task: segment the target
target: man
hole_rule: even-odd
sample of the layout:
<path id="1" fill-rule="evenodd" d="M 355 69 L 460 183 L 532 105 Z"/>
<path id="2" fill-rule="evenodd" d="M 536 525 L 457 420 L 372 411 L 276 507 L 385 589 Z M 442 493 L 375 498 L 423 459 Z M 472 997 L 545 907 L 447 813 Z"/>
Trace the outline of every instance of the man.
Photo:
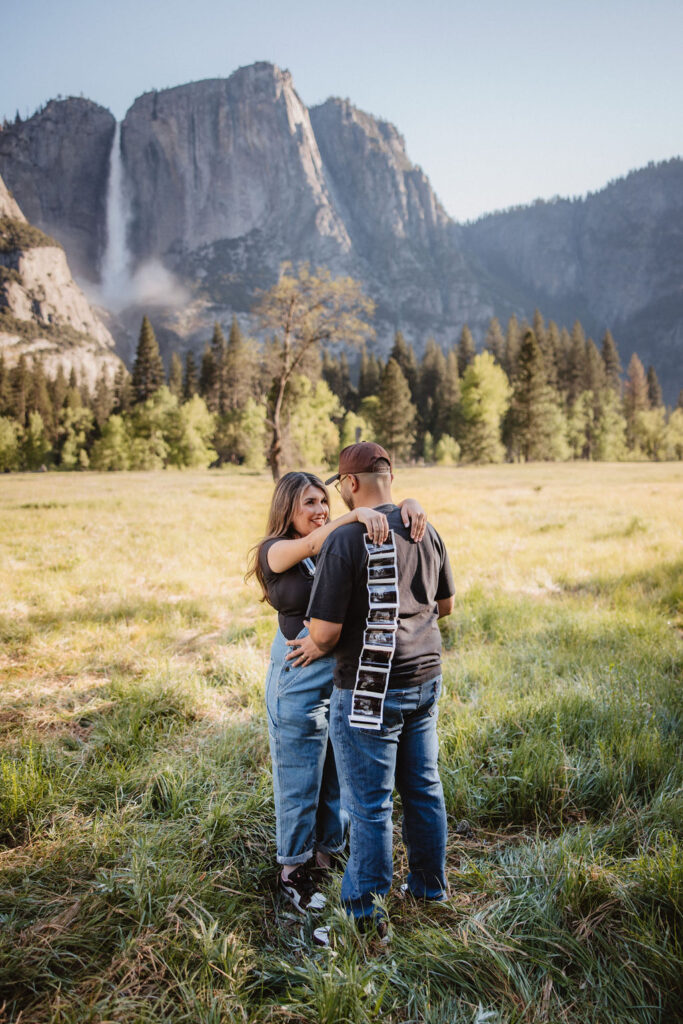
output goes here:
<path id="1" fill-rule="evenodd" d="M 367 543 L 362 524 L 343 525 L 326 540 L 318 560 L 308 612 L 310 637 L 324 653 L 334 650 L 336 665 L 330 711 L 330 731 L 341 782 L 342 802 L 350 816 L 350 856 L 342 882 L 342 901 L 362 931 L 375 924 L 383 937 L 388 927 L 374 900 L 387 894 L 392 883 L 392 792 L 395 784 L 403 802 L 403 834 L 409 858 L 408 892 L 420 899 L 445 900 L 448 887 L 445 875 L 446 813 L 438 766 L 437 712 L 441 685 L 441 642 L 437 619 L 452 612 L 455 586 L 443 541 L 430 525 L 421 543 L 413 543 L 390 493 L 393 479 L 391 458 L 381 445 L 359 441 L 340 452 L 339 472 L 332 478 L 347 507 L 369 506 L 386 513 L 391 533 L 383 546 Z"/>

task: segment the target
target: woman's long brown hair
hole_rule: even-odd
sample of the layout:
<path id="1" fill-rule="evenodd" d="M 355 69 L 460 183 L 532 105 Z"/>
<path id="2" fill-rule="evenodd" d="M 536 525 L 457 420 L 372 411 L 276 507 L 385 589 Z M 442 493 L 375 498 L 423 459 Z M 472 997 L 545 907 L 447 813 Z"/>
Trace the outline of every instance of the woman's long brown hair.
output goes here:
<path id="1" fill-rule="evenodd" d="M 265 536 L 248 552 L 248 570 L 244 578 L 245 582 L 255 575 L 262 591 L 262 601 L 268 601 L 267 587 L 260 561 L 261 548 L 266 541 L 275 538 L 291 539 L 296 536 L 292 524 L 293 517 L 299 509 L 303 492 L 310 484 L 323 492 L 328 504 L 328 520 L 329 518 L 329 494 L 323 482 L 316 475 L 305 472 L 289 472 L 279 480 L 273 493 L 267 523 Z"/>

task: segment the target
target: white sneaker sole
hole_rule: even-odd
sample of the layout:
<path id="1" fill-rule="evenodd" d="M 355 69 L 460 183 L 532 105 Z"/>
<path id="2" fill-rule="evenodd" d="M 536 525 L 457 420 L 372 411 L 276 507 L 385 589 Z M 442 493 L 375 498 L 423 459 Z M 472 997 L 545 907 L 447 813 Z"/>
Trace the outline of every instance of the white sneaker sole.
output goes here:
<path id="1" fill-rule="evenodd" d="M 286 882 L 281 882 L 279 886 L 279 890 L 290 902 L 298 912 L 304 915 L 311 911 L 317 912 L 323 909 L 326 904 L 326 897 L 321 893 L 316 891 L 306 907 L 302 904 L 300 895 L 296 888 L 287 886 Z"/>
<path id="2" fill-rule="evenodd" d="M 322 926 L 313 930 L 312 935 L 314 944 L 322 948 L 331 948 L 331 938 L 330 940 L 331 930 L 329 926 Z"/>

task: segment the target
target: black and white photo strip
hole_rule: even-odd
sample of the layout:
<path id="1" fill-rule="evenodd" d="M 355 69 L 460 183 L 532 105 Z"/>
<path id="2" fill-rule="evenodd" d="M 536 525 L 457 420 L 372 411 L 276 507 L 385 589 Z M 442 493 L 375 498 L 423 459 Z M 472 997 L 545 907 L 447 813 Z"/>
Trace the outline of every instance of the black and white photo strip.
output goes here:
<path id="1" fill-rule="evenodd" d="M 393 530 L 390 531 L 386 541 L 380 545 L 373 545 L 366 535 L 364 539 L 368 555 L 367 571 L 368 613 L 352 700 L 352 709 L 348 719 L 351 726 L 380 730 L 382 722 L 383 708 L 395 646 L 399 608 L 397 559 Z"/>

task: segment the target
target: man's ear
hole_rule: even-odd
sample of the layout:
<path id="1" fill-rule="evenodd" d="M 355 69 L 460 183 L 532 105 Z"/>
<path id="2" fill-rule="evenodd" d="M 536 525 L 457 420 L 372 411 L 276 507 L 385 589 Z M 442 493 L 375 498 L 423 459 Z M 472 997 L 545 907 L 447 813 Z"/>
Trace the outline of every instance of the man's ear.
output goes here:
<path id="1" fill-rule="evenodd" d="M 353 474 L 349 474 L 349 478 L 351 482 L 351 488 L 352 492 L 356 492 L 359 488 L 360 484 L 357 476 Z"/>

